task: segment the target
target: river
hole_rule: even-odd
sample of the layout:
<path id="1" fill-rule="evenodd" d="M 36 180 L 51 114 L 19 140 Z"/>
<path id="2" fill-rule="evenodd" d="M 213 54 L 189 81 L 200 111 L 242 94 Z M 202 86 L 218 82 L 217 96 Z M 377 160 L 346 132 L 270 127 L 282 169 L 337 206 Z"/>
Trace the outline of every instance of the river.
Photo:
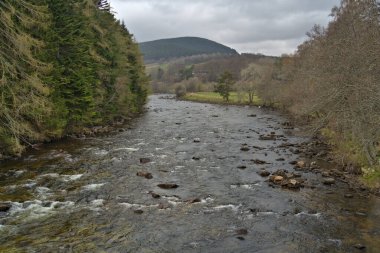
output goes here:
<path id="1" fill-rule="evenodd" d="M 352 190 L 342 181 L 330 186 L 322 184 L 322 175 L 304 171 L 302 175 L 312 187 L 306 187 L 296 191 L 271 186 L 257 172 L 264 168 L 271 172 L 279 169 L 294 170 L 289 162 L 300 158 L 288 147 L 280 146 L 285 143 L 297 144 L 312 141 L 293 130 L 285 129 L 283 123 L 287 120 L 278 113 L 255 107 L 224 106 L 178 101 L 154 95 L 150 97 L 146 113 L 118 132 L 93 138 L 71 139 L 44 145 L 41 150 L 30 151 L 22 158 L 0 163 L 0 201 L 9 205 L 11 209 L 0 213 L 0 252 L 219 252 L 380 252 L 380 199 Z M 274 140 L 260 140 L 259 135 L 272 132 L 281 137 Z M 162 189 L 157 184 L 175 184 L 178 188 Z M 151 173 L 147 178 L 135 175 L 139 172 Z M 265 164 L 254 164 L 253 159 L 263 160 Z M 243 145 L 249 147 L 247 151 L 240 150 Z M 350 199 L 343 197 L 348 193 L 352 195 Z"/>

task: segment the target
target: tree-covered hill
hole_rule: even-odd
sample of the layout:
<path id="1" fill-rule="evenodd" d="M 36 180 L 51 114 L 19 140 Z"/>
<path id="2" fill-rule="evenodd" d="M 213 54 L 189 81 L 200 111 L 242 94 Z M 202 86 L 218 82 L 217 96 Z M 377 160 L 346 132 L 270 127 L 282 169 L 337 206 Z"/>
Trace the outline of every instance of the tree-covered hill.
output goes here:
<path id="1" fill-rule="evenodd" d="M 234 55 L 238 53 L 233 49 L 216 42 L 207 39 L 195 37 L 182 37 L 178 38 L 164 39 L 140 43 L 140 48 L 142 53 L 144 57 L 145 62 L 152 62 L 161 60 L 165 60 L 173 58 L 206 54 L 221 54 Z"/>
<path id="2" fill-rule="evenodd" d="M 103 0 L 2 0 L 0 6 L 0 154 L 20 154 L 25 147 L 34 143 L 55 139 L 91 126 L 106 124 L 120 117 L 130 116 L 139 112 L 146 101 L 147 89 L 147 79 L 138 46 L 125 26 L 110 13 L 108 2 Z"/>

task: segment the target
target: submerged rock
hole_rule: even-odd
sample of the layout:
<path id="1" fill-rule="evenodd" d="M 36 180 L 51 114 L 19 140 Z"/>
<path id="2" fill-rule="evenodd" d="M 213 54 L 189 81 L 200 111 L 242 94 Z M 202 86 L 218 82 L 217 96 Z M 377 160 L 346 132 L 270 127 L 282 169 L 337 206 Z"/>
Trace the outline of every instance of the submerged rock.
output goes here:
<path id="1" fill-rule="evenodd" d="M 172 183 L 162 183 L 164 184 L 160 184 L 156 185 L 160 188 L 165 189 L 174 189 L 180 187 L 176 184 Z"/>
<path id="2" fill-rule="evenodd" d="M 262 170 L 258 172 L 259 175 L 263 177 L 266 177 L 270 175 L 270 172 L 269 172 L 265 170 Z"/>
<path id="3" fill-rule="evenodd" d="M 235 231 L 236 235 L 247 235 L 248 234 L 248 230 L 244 228 L 240 229 L 238 229 Z"/>
<path id="4" fill-rule="evenodd" d="M 138 176 L 143 177 L 147 179 L 152 179 L 153 177 L 151 173 L 147 172 L 137 172 L 136 176 L 137 175 Z"/>
<path id="5" fill-rule="evenodd" d="M 147 158 L 140 158 L 140 163 L 145 164 L 151 162 L 151 159 Z"/>
<path id="6" fill-rule="evenodd" d="M 159 203 L 158 208 L 159 209 L 166 209 L 170 208 L 170 205 L 167 203 Z"/>
<path id="7" fill-rule="evenodd" d="M 267 141 L 272 140 L 276 140 L 277 137 L 276 136 L 274 133 L 272 133 L 268 135 L 261 135 L 259 136 L 259 140 Z"/>
<path id="8" fill-rule="evenodd" d="M 256 164 L 262 165 L 263 164 L 269 164 L 267 162 L 262 160 L 256 159 L 254 159 L 250 160 Z"/>
<path id="9" fill-rule="evenodd" d="M 155 193 L 151 191 L 149 193 L 153 198 L 157 199 L 161 197 L 160 195 Z"/>

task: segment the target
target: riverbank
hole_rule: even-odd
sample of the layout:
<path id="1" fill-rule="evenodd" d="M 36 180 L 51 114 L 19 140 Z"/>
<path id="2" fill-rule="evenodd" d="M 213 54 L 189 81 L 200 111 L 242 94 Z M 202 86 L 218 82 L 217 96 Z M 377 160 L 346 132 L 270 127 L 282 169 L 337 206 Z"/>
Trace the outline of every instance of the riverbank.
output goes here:
<path id="1" fill-rule="evenodd" d="M 250 103 L 249 99 L 248 94 L 240 94 L 236 92 L 231 92 L 230 95 L 229 100 L 228 102 L 224 100 L 223 99 L 218 93 L 214 92 L 197 92 L 195 93 L 187 93 L 179 99 L 182 100 L 196 102 L 215 104 L 232 105 L 243 105 L 260 106 L 261 104 L 261 100 L 256 96 L 255 95 L 252 103 Z"/>
<path id="2" fill-rule="evenodd" d="M 92 126 L 74 127 L 67 131 L 67 133 L 61 136 L 54 138 L 50 138 L 44 142 L 40 141 L 24 143 L 24 147 L 22 151 L 16 155 L 12 155 L 1 153 L 0 149 L 0 163 L 12 159 L 16 159 L 21 158 L 33 150 L 37 150 L 42 149 L 45 145 L 54 143 L 58 143 L 69 138 L 76 139 L 83 139 L 104 136 L 102 135 L 113 133 L 122 132 L 130 128 L 128 127 L 133 121 L 133 120 L 141 116 L 145 111 L 144 109 L 142 112 L 131 114 L 127 117 L 128 116 L 123 116 L 115 118 L 114 120 L 103 124 Z"/>

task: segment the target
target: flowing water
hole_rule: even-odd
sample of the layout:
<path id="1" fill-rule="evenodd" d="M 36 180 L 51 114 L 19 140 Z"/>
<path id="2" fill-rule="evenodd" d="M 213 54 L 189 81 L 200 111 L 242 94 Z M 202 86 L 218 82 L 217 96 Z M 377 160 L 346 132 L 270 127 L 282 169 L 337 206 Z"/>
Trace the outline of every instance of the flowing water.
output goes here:
<path id="1" fill-rule="evenodd" d="M 42 150 L 29 152 L 24 158 L 0 163 L 0 202 L 12 204 L 9 211 L 0 213 L 0 252 L 380 252 L 380 198 L 364 196 L 354 191 L 352 200 L 343 197 L 350 192 L 348 186 L 339 182 L 332 186 L 322 185 L 320 175 L 305 172 L 302 176 L 315 185 L 316 189 L 306 188 L 296 191 L 270 187 L 257 173 L 262 167 L 272 172 L 278 169 L 294 170 L 288 162 L 299 158 L 288 148 L 279 146 L 284 143 L 301 143 L 309 140 L 283 129 L 282 123 L 286 120 L 276 113 L 257 108 L 211 105 L 162 99 L 158 96 L 151 96 L 147 112 L 124 131 L 105 136 L 80 140 L 72 139 L 44 146 Z M 276 140 L 264 141 L 259 139 L 259 134 L 274 132 L 285 136 Z M 174 189 L 161 189 L 157 185 L 162 183 L 173 183 L 179 186 Z M 140 171 L 152 173 L 152 179 L 136 176 Z M 251 159 L 265 160 L 268 164 L 256 165 Z M 246 152 L 239 150 L 245 142 L 251 149 Z M 140 158 L 150 158 L 150 163 L 140 163 Z M 365 245 L 366 249 L 356 249 L 357 244 Z M 161 198 L 153 198 L 151 192 L 159 194 Z M 246 117 L 255 113 L 258 117 Z"/>

